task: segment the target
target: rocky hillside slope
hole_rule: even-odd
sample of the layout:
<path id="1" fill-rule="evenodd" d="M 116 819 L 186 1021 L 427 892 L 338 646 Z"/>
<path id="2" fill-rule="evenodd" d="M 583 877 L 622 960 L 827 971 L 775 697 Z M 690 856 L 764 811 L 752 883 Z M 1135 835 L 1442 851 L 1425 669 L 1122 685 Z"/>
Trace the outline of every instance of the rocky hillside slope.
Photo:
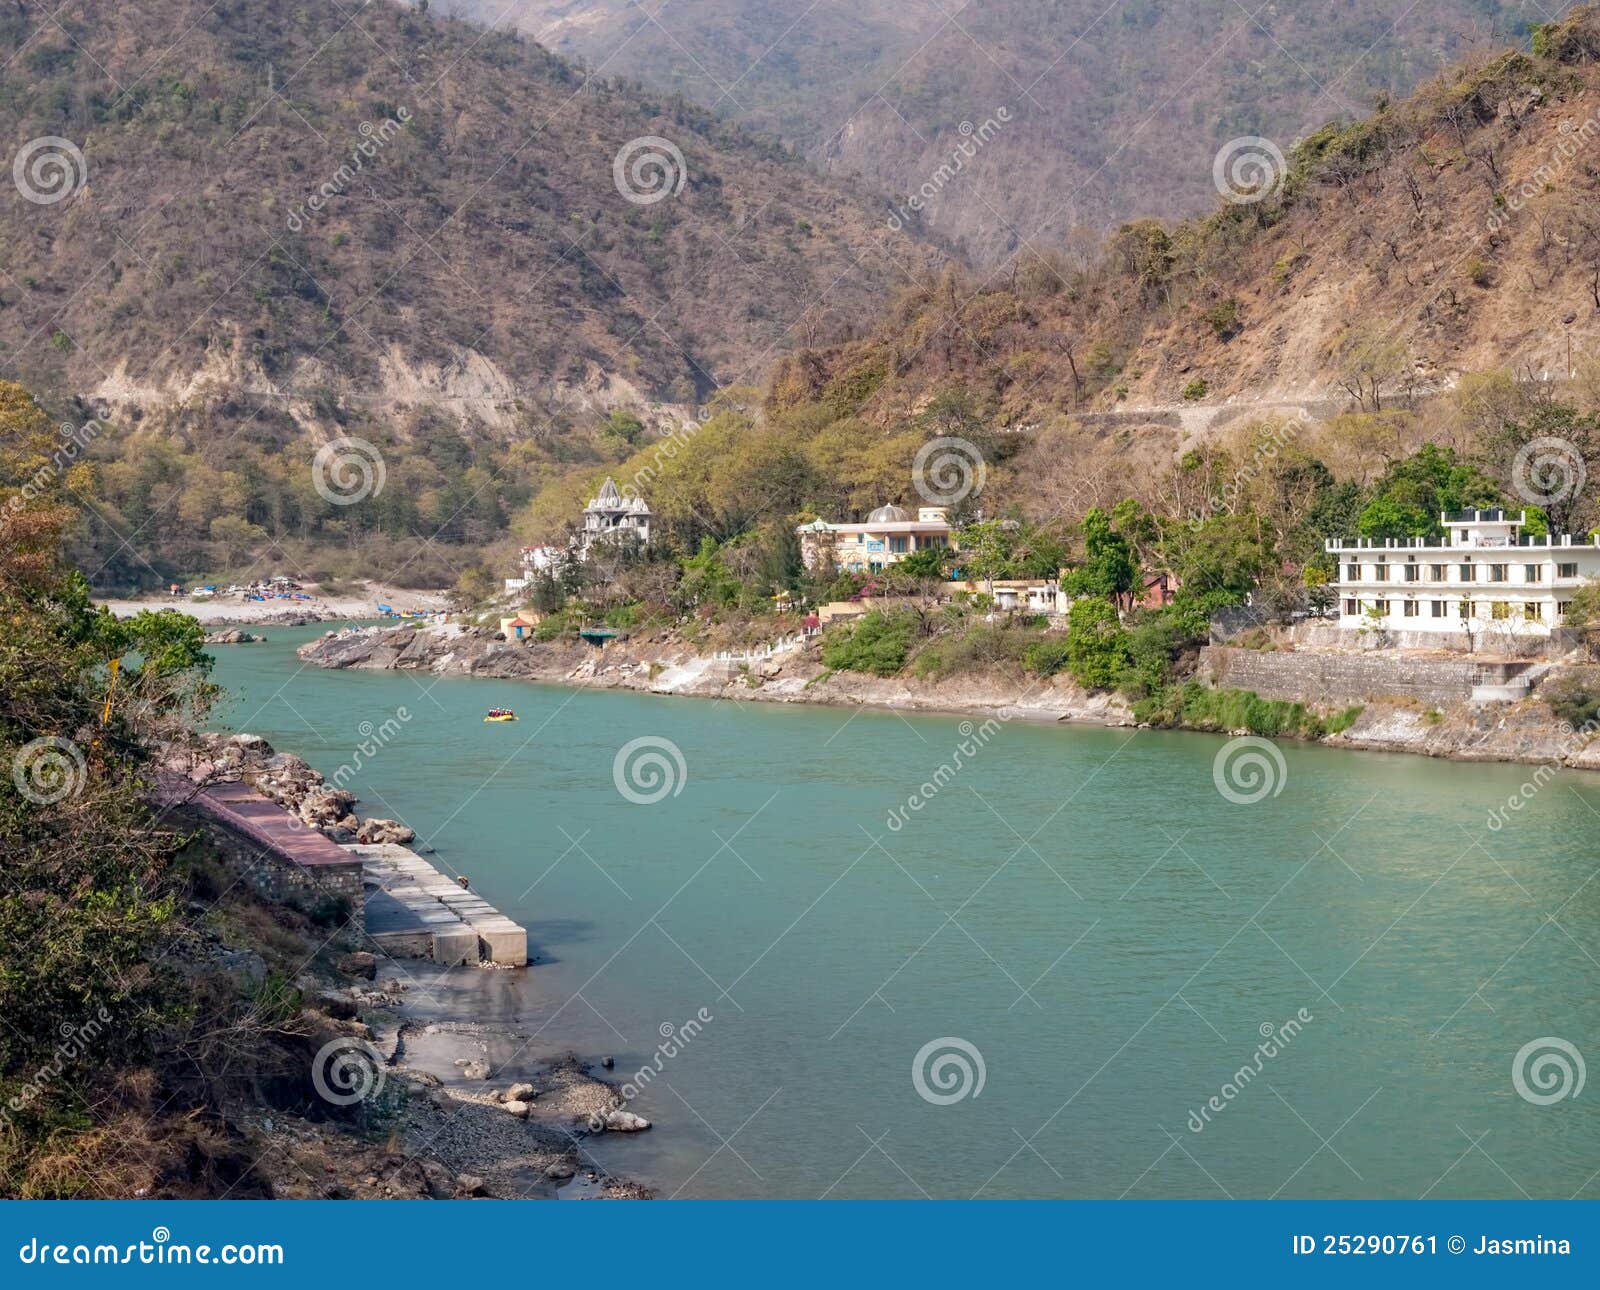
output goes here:
<path id="1" fill-rule="evenodd" d="M 1209 217 L 1171 226 L 1144 219 L 1118 229 L 1105 255 L 1081 265 L 1059 255 L 1021 256 L 981 279 L 956 276 L 910 297 L 875 337 L 783 359 L 772 394 L 778 407 L 822 399 L 886 424 L 957 386 L 1002 428 L 1034 428 L 1065 412 L 1099 411 L 1107 433 L 1127 419 L 1193 429 L 1223 407 L 1385 408 L 1397 399 L 1450 387 L 1462 372 L 1508 367 L 1523 376 L 1564 376 L 1600 356 L 1600 18 L 1587 7 L 1541 34 L 1532 53 L 1508 51 L 1461 65 L 1415 94 L 1351 124 L 1317 131 L 1279 159 L 1262 149 L 1229 174 L 1229 194 Z"/>
<path id="2" fill-rule="evenodd" d="M 1512 0 L 1286 0 L 1241 6 L 1230 0 L 1119 0 L 993 0 L 963 5 L 943 0 L 828 0 L 800 5 L 777 0 L 697 0 L 692 4 L 638 4 L 628 0 L 433 0 L 487 22 L 514 24 L 554 49 L 687 97 L 785 142 L 834 172 L 858 175 L 902 201 L 949 162 L 971 131 L 1006 107 L 1010 119 L 951 183 L 939 183 L 924 214 L 928 227 L 960 242 L 982 262 L 1006 256 L 1023 245 L 1060 243 L 1081 226 L 1097 234 L 1133 216 L 1179 217 L 1205 208 L 1212 199 L 1211 158 L 1224 141 L 1243 135 L 1267 135 L 1284 147 L 1333 118 L 1360 116 L 1380 93 L 1396 98 L 1477 47 L 1524 38 L 1527 24 L 1559 16 L 1565 5 L 1528 6 Z"/>
<path id="3" fill-rule="evenodd" d="M 0 11 L 0 132 L 15 142 L 15 187 L 0 204 L 0 367 L 58 407 L 72 394 L 127 424 L 156 417 L 189 434 L 247 428 L 252 442 L 334 432 L 363 417 L 400 420 L 425 408 L 507 437 L 553 433 L 585 409 L 665 401 L 691 407 L 713 386 L 759 374 L 777 351 L 848 332 L 920 267 L 922 252 L 865 201 L 702 109 L 587 75 L 528 40 L 386 3 L 351 7 L 277 0 L 146 0 L 138 5 L 82 0 L 66 8 L 23 0 Z"/>

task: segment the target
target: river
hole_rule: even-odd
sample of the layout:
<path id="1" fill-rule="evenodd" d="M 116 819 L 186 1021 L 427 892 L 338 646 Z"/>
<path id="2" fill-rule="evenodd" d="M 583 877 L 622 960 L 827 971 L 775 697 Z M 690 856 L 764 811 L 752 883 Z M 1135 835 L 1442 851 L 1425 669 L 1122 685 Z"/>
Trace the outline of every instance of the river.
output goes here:
<path id="1" fill-rule="evenodd" d="M 362 762 L 351 783 L 364 813 L 401 818 L 494 904 L 529 927 L 535 967 L 495 976 L 484 1007 L 536 1034 L 536 1047 L 613 1055 L 619 1082 L 647 1065 L 653 1075 L 630 1105 L 656 1123 L 651 1133 L 598 1141 L 604 1163 L 669 1195 L 791 1197 L 1600 1197 L 1600 1097 L 1577 1089 L 1579 1062 L 1600 1056 L 1600 882 L 1596 882 L 1600 778 L 1563 771 L 1521 793 L 1534 768 L 1473 765 L 1282 744 L 1276 753 L 1198 734 L 978 723 L 880 712 L 683 699 L 410 674 L 303 668 L 292 651 L 315 631 L 266 627 L 268 644 L 217 648 L 217 679 L 230 691 L 215 723 L 259 733 L 325 772 Z M 1529 799 L 1495 831 L 1486 820 L 1515 794 Z M 483 724 L 494 705 L 516 708 L 519 723 Z M 358 758 L 358 744 L 388 723 L 374 756 Z M 618 750 L 643 738 L 622 769 Z"/>

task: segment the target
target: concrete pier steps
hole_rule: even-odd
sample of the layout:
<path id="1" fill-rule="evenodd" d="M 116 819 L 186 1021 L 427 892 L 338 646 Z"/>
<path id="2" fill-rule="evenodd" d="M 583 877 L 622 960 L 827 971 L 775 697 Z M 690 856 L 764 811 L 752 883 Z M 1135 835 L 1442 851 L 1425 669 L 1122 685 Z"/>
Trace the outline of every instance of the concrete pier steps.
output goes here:
<path id="1" fill-rule="evenodd" d="M 525 966 L 527 962 L 527 931 L 476 894 L 442 874 L 419 855 L 398 844 L 348 844 L 342 849 L 359 858 L 362 867 L 367 933 L 380 949 L 394 956 L 424 957 L 448 965 L 490 963 L 500 966 Z"/>

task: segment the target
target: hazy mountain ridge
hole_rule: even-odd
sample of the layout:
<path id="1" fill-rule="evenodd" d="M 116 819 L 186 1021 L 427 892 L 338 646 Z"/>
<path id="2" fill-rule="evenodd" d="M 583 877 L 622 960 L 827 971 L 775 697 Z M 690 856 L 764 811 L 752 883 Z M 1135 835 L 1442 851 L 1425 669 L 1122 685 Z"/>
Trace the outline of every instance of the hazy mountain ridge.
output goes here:
<path id="1" fill-rule="evenodd" d="M 792 145 L 829 171 L 858 175 L 885 193 L 903 198 L 929 179 L 963 142 L 962 122 L 975 127 L 1006 106 L 1013 121 L 928 202 L 924 225 L 962 244 L 980 261 L 994 260 L 1028 242 L 1041 246 L 1098 235 L 1127 218 L 1184 216 L 1206 208 L 1212 199 L 1211 158 L 1223 143 L 1241 135 L 1265 135 L 1284 147 L 1332 118 L 1359 116 L 1379 94 L 1402 95 L 1471 51 L 1524 37 L 1529 23 L 1558 17 L 1565 5 L 1532 11 L 1513 0 L 1436 0 L 1422 7 L 1405 0 L 1285 0 L 1246 8 L 1229 1 L 1004 0 L 958 7 L 941 0 L 827 0 L 808 7 L 757 0 L 636 3 L 632 0 L 443 0 L 483 21 L 518 25 L 557 50 L 687 96 Z"/>

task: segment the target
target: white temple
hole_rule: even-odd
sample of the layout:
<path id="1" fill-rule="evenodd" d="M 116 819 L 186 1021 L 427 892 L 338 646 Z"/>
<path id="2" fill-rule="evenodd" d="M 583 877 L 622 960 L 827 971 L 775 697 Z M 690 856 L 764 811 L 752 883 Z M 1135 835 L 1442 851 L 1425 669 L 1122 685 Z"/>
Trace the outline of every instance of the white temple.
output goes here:
<path id="1" fill-rule="evenodd" d="M 581 527 L 577 535 L 579 559 L 585 559 L 595 543 L 616 544 L 633 544 L 641 547 L 649 545 L 652 513 L 642 496 L 624 498 L 609 475 L 597 494 L 584 509 Z"/>

